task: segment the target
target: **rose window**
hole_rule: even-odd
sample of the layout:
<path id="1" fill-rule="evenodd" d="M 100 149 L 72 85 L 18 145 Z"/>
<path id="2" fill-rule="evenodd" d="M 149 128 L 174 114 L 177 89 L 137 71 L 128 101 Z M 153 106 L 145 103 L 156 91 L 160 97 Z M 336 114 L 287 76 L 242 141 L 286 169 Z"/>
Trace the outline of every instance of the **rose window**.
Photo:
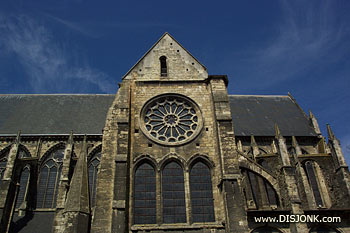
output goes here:
<path id="1" fill-rule="evenodd" d="M 141 115 L 142 116 L 141 127 L 145 134 L 151 139 L 161 144 L 174 145 L 185 143 L 198 135 L 202 125 L 202 119 L 200 111 L 197 105 L 191 100 L 179 95 L 163 95 L 155 98 L 148 102 L 143 108 Z"/>

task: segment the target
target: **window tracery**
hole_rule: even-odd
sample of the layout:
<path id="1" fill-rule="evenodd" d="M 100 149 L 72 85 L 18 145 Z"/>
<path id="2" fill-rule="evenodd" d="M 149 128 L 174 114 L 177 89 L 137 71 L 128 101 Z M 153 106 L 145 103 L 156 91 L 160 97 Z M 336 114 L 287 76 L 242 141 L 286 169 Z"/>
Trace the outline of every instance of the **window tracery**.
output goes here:
<path id="1" fill-rule="evenodd" d="M 156 174 L 154 169 L 148 162 L 144 162 L 136 169 L 134 181 L 134 224 L 151 224 L 156 223 Z"/>
<path id="2" fill-rule="evenodd" d="M 37 208 L 55 208 L 59 182 L 61 173 L 62 165 L 64 154 L 64 149 L 57 149 L 50 153 L 41 167 L 39 177 L 37 197 Z"/>
<path id="3" fill-rule="evenodd" d="M 156 97 L 147 103 L 143 108 L 141 115 L 141 127 L 144 133 L 152 140 L 159 143 L 169 145 L 177 145 L 185 143 L 197 136 L 202 127 L 202 117 L 198 106 L 191 100 L 183 96 L 171 94 L 173 95 L 164 95 Z"/>
<path id="4" fill-rule="evenodd" d="M 95 205 L 96 191 L 97 186 L 96 185 L 99 167 L 100 166 L 101 152 L 98 152 L 94 154 L 91 159 L 88 166 L 88 172 L 89 178 L 88 176 L 89 182 L 90 199 L 90 203 L 91 207 L 94 207 Z"/>
<path id="5" fill-rule="evenodd" d="M 190 185 L 192 208 L 192 214 L 193 222 L 215 222 L 214 213 L 214 209 L 213 198 L 211 177 L 211 173 L 209 167 L 205 164 L 200 161 L 195 163 L 190 172 Z"/>
<path id="6" fill-rule="evenodd" d="M 186 212 L 185 199 L 184 178 L 183 169 L 178 163 L 174 162 L 170 162 L 163 168 L 162 175 L 162 187 L 163 209 L 163 223 L 186 223 Z"/>
<path id="7" fill-rule="evenodd" d="M 27 193 L 29 183 L 30 179 L 30 169 L 28 165 L 22 169 L 19 180 L 19 189 L 16 202 L 16 209 L 19 208 L 20 208 L 21 204 L 25 201 Z"/>
<path id="8" fill-rule="evenodd" d="M 318 183 L 317 176 L 316 174 L 314 165 L 312 161 L 306 161 L 305 164 L 305 169 L 307 177 L 315 199 L 316 205 L 316 206 L 320 207 L 324 205 L 322 198 L 319 185 Z"/>

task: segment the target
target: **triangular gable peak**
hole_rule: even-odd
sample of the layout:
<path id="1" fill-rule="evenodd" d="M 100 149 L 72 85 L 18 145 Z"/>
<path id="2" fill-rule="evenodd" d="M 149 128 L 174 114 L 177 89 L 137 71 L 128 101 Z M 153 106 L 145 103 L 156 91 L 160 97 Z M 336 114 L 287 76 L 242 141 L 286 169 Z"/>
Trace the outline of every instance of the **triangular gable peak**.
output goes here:
<path id="1" fill-rule="evenodd" d="M 123 79 L 130 79 L 155 81 L 159 80 L 166 81 L 174 81 L 203 80 L 207 78 L 208 74 L 206 68 L 169 34 L 165 33 L 139 61 L 124 75 Z"/>

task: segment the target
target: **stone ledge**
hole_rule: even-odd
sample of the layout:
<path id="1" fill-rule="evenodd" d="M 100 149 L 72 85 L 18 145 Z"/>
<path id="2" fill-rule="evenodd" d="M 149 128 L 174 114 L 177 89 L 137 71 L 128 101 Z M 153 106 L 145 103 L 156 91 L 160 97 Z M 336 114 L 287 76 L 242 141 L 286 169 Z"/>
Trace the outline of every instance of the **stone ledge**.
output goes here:
<path id="1" fill-rule="evenodd" d="M 131 226 L 131 230 L 169 230 L 188 229 L 204 229 L 202 228 L 208 229 L 212 228 L 213 229 L 225 229 L 225 227 L 223 224 L 216 222 L 211 224 L 209 223 L 195 223 L 190 225 L 188 224 L 166 224 L 158 225 L 154 224 L 144 225 L 135 225 Z"/>

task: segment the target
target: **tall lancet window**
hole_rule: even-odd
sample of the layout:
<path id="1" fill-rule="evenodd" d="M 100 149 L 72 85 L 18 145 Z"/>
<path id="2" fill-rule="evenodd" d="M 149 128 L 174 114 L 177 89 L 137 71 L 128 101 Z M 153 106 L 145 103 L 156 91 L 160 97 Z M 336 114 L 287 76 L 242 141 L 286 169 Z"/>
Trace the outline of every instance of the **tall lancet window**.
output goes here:
<path id="1" fill-rule="evenodd" d="M 19 180 L 19 190 L 16 203 L 16 209 L 21 207 L 21 204 L 25 201 L 27 193 L 30 177 L 30 169 L 28 164 L 27 166 L 25 166 L 21 172 Z"/>
<path id="2" fill-rule="evenodd" d="M 1 152 L 0 153 L 0 186 L 2 181 L 5 171 L 7 162 L 7 158 L 9 153 L 9 149 Z"/>
<path id="3" fill-rule="evenodd" d="M 190 172 L 190 185 L 192 208 L 192 212 L 193 222 L 215 222 L 214 213 L 214 209 L 212 189 L 211 174 L 210 170 L 208 166 L 202 162 L 197 162 L 192 168 Z"/>
<path id="4" fill-rule="evenodd" d="M 90 201 L 91 208 L 95 206 L 96 191 L 96 188 L 97 176 L 100 164 L 101 154 L 101 152 L 96 152 L 91 158 L 88 166 L 89 180 Z"/>
<path id="5" fill-rule="evenodd" d="M 163 210 L 163 223 L 186 223 L 186 212 L 185 199 L 184 180 L 184 176 L 182 167 L 178 163 L 174 162 L 169 162 L 164 168 L 162 172 L 162 188 Z"/>
<path id="6" fill-rule="evenodd" d="M 312 161 L 309 161 L 305 162 L 305 168 L 309 183 L 313 192 L 313 193 L 317 207 L 323 206 L 323 202 L 317 178 L 314 165 Z"/>
<path id="7" fill-rule="evenodd" d="M 156 223 L 156 175 L 154 167 L 149 164 L 148 162 L 143 163 L 136 169 L 134 183 L 134 224 L 152 224 Z"/>
<path id="8" fill-rule="evenodd" d="M 50 153 L 41 167 L 39 177 L 38 189 L 37 194 L 37 208 L 56 208 L 56 202 L 60 177 L 61 173 L 63 157 L 64 157 L 64 149 L 57 149 Z"/>
<path id="9" fill-rule="evenodd" d="M 160 58 L 161 74 L 162 77 L 166 77 L 167 75 L 167 65 L 166 58 L 165 56 L 161 56 Z"/>

